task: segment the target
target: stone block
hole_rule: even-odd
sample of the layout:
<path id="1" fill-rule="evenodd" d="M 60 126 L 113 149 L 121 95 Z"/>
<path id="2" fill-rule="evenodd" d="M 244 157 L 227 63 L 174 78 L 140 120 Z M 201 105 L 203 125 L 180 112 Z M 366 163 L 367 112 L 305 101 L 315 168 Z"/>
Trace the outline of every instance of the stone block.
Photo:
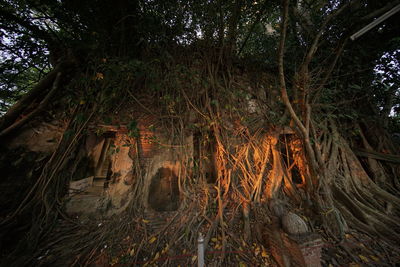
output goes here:
<path id="1" fill-rule="evenodd" d="M 293 238 L 297 241 L 297 242 L 302 253 L 307 267 L 321 267 L 321 251 L 324 244 L 321 238 L 316 234 L 307 234 L 309 235 L 298 236 Z"/>

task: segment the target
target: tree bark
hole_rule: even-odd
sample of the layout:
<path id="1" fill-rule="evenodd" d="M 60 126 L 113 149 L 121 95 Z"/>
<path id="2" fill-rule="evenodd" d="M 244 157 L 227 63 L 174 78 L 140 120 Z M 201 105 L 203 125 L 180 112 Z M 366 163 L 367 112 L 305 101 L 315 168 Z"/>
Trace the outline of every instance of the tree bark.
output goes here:
<path id="1" fill-rule="evenodd" d="M 46 90 L 51 87 L 56 79 L 58 73 L 61 72 L 65 73 L 65 69 L 69 66 L 72 65 L 71 62 L 63 62 L 59 64 L 51 71 L 31 90 L 27 93 L 4 114 L 0 119 L 0 130 L 1 132 L 12 125 L 15 121 L 32 102 L 41 94 Z"/>
<path id="2" fill-rule="evenodd" d="M 57 72 L 53 85 L 53 87 L 49 93 L 47 95 L 41 102 L 37 108 L 29 114 L 20 120 L 16 121 L 15 123 L 1 131 L 0 134 L 0 138 L 9 135 L 20 128 L 29 121 L 36 115 L 45 109 L 45 108 L 57 91 L 58 88 L 61 75 L 61 72 Z"/>

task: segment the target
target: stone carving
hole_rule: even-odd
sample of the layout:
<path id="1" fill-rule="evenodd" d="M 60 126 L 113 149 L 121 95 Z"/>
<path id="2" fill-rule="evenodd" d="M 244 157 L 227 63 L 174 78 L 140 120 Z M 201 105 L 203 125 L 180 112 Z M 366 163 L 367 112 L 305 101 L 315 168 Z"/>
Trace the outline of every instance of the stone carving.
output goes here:
<path id="1" fill-rule="evenodd" d="M 301 217 L 296 214 L 292 212 L 289 212 L 283 216 L 282 219 L 282 226 L 286 233 L 287 233 L 291 235 L 300 235 L 308 233 L 309 231 L 308 227 L 306 223 Z"/>

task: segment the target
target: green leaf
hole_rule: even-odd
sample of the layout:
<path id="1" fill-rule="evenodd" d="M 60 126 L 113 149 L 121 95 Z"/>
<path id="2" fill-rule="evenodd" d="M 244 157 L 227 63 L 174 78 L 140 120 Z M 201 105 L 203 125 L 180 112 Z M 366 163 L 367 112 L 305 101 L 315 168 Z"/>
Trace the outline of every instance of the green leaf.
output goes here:
<path id="1" fill-rule="evenodd" d="M 112 121 L 111 117 L 105 117 L 103 120 L 104 123 L 107 124 L 111 124 L 112 122 Z"/>
<path id="2" fill-rule="evenodd" d="M 128 130 L 133 130 L 137 129 L 137 122 L 136 120 L 132 120 L 127 126 Z"/>
<path id="3" fill-rule="evenodd" d="M 76 116 L 75 120 L 77 123 L 81 123 L 85 121 L 86 117 L 85 114 L 81 113 L 78 113 Z"/>
<path id="4" fill-rule="evenodd" d="M 362 87 L 358 85 L 354 84 L 348 86 L 351 88 L 354 89 L 362 89 Z"/>
<path id="5" fill-rule="evenodd" d="M 213 105 L 217 106 L 218 104 L 218 100 L 214 99 L 209 103 L 212 105 Z"/>
<path id="6" fill-rule="evenodd" d="M 67 130 L 64 132 L 64 138 L 67 139 L 69 139 L 73 134 L 75 132 L 71 129 Z"/>

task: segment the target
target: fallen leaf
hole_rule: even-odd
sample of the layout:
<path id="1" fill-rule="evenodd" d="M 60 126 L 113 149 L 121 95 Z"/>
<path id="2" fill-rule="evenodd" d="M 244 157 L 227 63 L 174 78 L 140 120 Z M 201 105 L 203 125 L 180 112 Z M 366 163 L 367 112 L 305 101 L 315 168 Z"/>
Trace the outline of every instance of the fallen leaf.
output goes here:
<path id="1" fill-rule="evenodd" d="M 195 254 L 192 258 L 192 262 L 195 262 L 197 258 L 197 256 Z"/>
<path id="2" fill-rule="evenodd" d="M 269 256 L 268 255 L 266 251 L 264 249 L 261 254 L 261 256 L 265 258 Z"/>
<path id="3" fill-rule="evenodd" d="M 154 243 L 157 239 L 158 238 L 154 236 L 150 238 L 148 242 L 150 243 L 148 244 L 150 244 Z"/>
<path id="4" fill-rule="evenodd" d="M 166 253 L 169 249 L 169 245 L 168 245 L 162 250 L 161 254 L 162 254 Z"/>
<path id="5" fill-rule="evenodd" d="M 368 258 L 362 255 L 359 255 L 359 257 L 363 262 L 368 263 L 369 262 Z"/>
<path id="6" fill-rule="evenodd" d="M 113 265 L 117 264 L 119 260 L 118 257 L 114 257 L 113 259 L 112 257 L 111 265 Z"/>
<path id="7" fill-rule="evenodd" d="M 100 80 L 104 79 L 104 77 L 103 73 L 96 73 L 96 77 L 95 78 L 96 80 Z"/>
<path id="8" fill-rule="evenodd" d="M 133 248 L 132 248 L 129 253 L 132 258 L 135 254 L 133 253 L 135 253 L 135 249 Z"/>
<path id="9" fill-rule="evenodd" d="M 380 261 L 378 257 L 371 255 L 370 256 L 370 257 L 373 261 L 378 262 Z"/>
<path id="10" fill-rule="evenodd" d="M 145 222 L 146 224 L 150 222 L 149 220 L 144 219 L 142 220 L 144 224 Z"/>
<path id="11" fill-rule="evenodd" d="M 153 261 L 157 260 L 160 256 L 159 252 L 157 252 L 153 260 L 155 260 Z"/>

